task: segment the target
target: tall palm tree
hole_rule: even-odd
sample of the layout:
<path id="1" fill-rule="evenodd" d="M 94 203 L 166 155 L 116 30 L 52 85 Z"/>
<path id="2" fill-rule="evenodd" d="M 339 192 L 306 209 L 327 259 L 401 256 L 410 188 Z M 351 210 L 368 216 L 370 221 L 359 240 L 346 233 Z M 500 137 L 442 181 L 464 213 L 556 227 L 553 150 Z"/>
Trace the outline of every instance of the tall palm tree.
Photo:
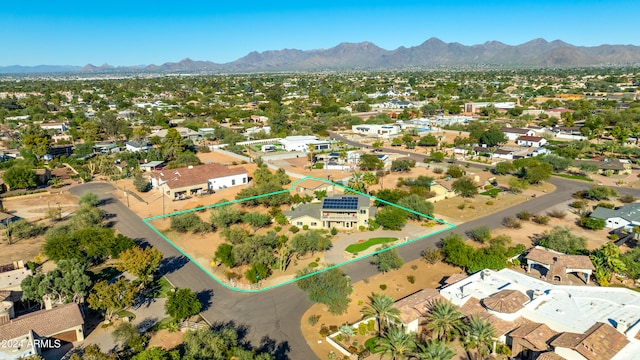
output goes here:
<path id="1" fill-rule="evenodd" d="M 445 344 L 445 343 L 438 340 L 428 340 L 423 344 L 418 344 L 416 352 L 415 351 L 414 356 L 421 360 L 450 360 L 456 353 Z"/>
<path id="2" fill-rule="evenodd" d="M 465 328 L 465 324 L 462 320 L 462 316 L 457 306 L 444 300 L 440 300 L 433 303 L 428 314 L 426 315 L 425 319 L 427 323 L 425 327 L 428 330 L 441 341 L 450 341 L 455 336 L 462 334 Z"/>
<path id="3" fill-rule="evenodd" d="M 361 308 L 361 314 L 365 317 L 375 317 L 377 322 L 379 335 L 381 338 L 384 333 L 385 328 L 386 328 L 392 324 L 401 323 L 400 314 L 400 310 L 394 307 L 394 299 L 383 294 L 372 293 L 372 295 L 368 296 L 368 301 L 365 307 Z"/>
<path id="4" fill-rule="evenodd" d="M 402 327 L 396 326 L 391 326 L 383 337 L 378 338 L 377 349 L 381 355 L 389 355 L 395 360 L 406 359 L 415 349 L 415 333 L 406 333 Z"/>
<path id="5" fill-rule="evenodd" d="M 477 316 L 473 316 L 469 318 L 467 332 L 463 342 L 468 353 L 472 349 L 476 349 L 479 356 L 488 356 L 496 337 L 496 331 L 492 324 L 488 322 L 488 321 Z"/>

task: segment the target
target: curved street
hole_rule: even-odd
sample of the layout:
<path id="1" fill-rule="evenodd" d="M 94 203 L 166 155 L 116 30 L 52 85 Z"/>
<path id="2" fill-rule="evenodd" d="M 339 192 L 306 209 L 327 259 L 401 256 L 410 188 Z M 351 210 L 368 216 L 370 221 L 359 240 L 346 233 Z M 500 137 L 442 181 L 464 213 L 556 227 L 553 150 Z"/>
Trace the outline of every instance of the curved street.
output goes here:
<path id="1" fill-rule="evenodd" d="M 227 289 L 218 283 L 181 255 L 179 251 L 169 244 L 143 223 L 137 215 L 110 194 L 115 188 L 106 183 L 88 183 L 71 188 L 70 192 L 78 196 L 85 192 L 94 192 L 105 202 L 102 206 L 105 211 L 113 216 L 110 220 L 118 231 L 139 241 L 147 242 L 161 251 L 165 256 L 160 270 L 176 287 L 187 287 L 198 293 L 200 298 L 206 304 L 201 315 L 211 323 L 229 322 L 247 328 L 247 338 L 256 347 L 268 349 L 280 359 L 311 359 L 316 357 L 306 342 L 300 329 L 301 318 L 311 303 L 304 292 L 294 285 L 288 285 L 260 293 L 241 293 Z M 422 250 L 427 246 L 435 246 L 440 239 L 452 232 L 464 233 L 472 228 L 484 225 L 493 228 L 499 227 L 503 218 L 525 210 L 533 213 L 543 211 L 571 198 L 571 194 L 581 188 L 588 186 L 586 183 L 554 177 L 549 181 L 557 187 L 553 193 L 541 196 L 496 213 L 463 224 L 454 229 L 429 238 L 400 247 L 398 251 L 405 261 L 411 261 L 419 258 Z M 356 282 L 374 275 L 379 271 L 365 259 L 344 266 L 342 270 Z M 618 188 L 622 194 L 632 194 L 638 196 L 640 191 L 626 188 Z M 384 150 L 414 157 L 419 155 L 393 149 Z M 353 143 L 343 138 L 344 143 Z M 340 138 L 335 134 L 331 134 L 335 138 Z"/>

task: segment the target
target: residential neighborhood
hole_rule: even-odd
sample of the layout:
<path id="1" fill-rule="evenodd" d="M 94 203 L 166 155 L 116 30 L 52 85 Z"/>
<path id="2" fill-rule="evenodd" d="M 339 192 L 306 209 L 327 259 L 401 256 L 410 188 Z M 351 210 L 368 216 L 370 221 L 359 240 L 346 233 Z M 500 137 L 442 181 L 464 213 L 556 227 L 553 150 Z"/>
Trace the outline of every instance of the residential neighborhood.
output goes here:
<path id="1" fill-rule="evenodd" d="M 640 286 L 640 202 L 638 73 L 632 69 L 577 71 L 544 70 L 518 73 L 437 70 L 432 73 L 300 73 L 127 77 L 127 91 L 120 86 L 124 80 L 106 77 L 48 80 L 0 77 L 2 203 L 0 267 L 0 341 L 10 345 L 0 349 L 0 359 L 201 358 L 195 351 L 212 345 L 207 339 L 247 332 L 229 344 L 238 358 L 283 359 L 396 359 L 633 359 L 640 350 L 637 290 Z M 401 354 L 387 347 L 395 338 L 407 345 Z M 443 313 L 449 313 L 451 325 L 440 327 Z M 441 355 L 425 357 L 432 350 Z"/>

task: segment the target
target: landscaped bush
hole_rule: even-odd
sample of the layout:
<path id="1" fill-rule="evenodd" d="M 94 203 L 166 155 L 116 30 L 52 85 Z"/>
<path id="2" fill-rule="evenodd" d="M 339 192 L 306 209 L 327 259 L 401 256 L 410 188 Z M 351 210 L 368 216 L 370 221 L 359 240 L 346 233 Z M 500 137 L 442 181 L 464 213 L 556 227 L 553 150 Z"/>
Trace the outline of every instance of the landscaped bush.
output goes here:
<path id="1" fill-rule="evenodd" d="M 409 275 L 408 274 L 407 279 L 410 284 L 414 284 L 415 282 L 415 276 L 413 275 Z"/>
<path id="2" fill-rule="evenodd" d="M 206 232 L 211 229 L 211 225 L 205 222 L 196 214 L 191 212 L 191 213 L 182 214 L 171 217 L 170 225 L 171 229 L 182 233 L 190 231 L 197 232 Z"/>
<path id="3" fill-rule="evenodd" d="M 600 207 L 610 209 L 614 209 L 615 207 L 615 205 L 611 203 L 607 203 L 601 202 L 597 204 L 596 207 Z"/>
<path id="4" fill-rule="evenodd" d="M 297 226 L 293 225 L 289 228 L 289 230 L 290 232 L 295 234 L 296 233 L 300 231 L 300 230 Z"/>
<path id="5" fill-rule="evenodd" d="M 599 230 L 603 229 L 606 225 L 606 221 L 603 219 L 588 217 L 582 217 L 579 222 L 580 226 L 592 230 Z"/>

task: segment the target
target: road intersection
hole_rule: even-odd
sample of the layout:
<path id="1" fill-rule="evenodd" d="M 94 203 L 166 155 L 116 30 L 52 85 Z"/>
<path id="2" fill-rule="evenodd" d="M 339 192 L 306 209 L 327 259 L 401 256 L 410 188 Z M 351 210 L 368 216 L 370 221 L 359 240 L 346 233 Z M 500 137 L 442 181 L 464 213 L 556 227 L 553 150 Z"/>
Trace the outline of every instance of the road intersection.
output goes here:
<path id="1" fill-rule="evenodd" d="M 311 359 L 316 357 L 303 336 L 300 327 L 301 318 L 311 304 L 305 293 L 293 284 L 258 293 L 243 293 L 227 289 L 209 276 L 142 222 L 140 217 L 111 195 L 115 188 L 107 183 L 92 182 L 74 187 L 69 191 L 78 196 L 85 192 L 94 192 L 104 201 L 102 208 L 113 216 L 110 220 L 117 230 L 123 234 L 139 241 L 146 242 L 160 250 L 165 258 L 160 270 L 177 287 L 187 287 L 198 293 L 205 306 L 202 316 L 210 323 L 230 323 L 248 328 L 247 338 L 254 346 L 270 350 L 280 359 Z M 460 225 L 455 229 L 402 246 L 397 249 L 406 262 L 419 258 L 422 250 L 427 246 L 435 246 L 438 241 L 452 232 L 463 233 L 478 226 L 499 227 L 504 217 L 514 215 L 523 210 L 535 213 L 543 211 L 571 198 L 571 194 L 586 187 L 585 183 L 555 177 L 550 180 L 557 188 L 553 193 L 537 197 L 512 207 Z M 379 271 L 367 260 L 350 263 L 342 267 L 346 274 L 355 282 L 371 277 Z M 621 193 L 639 196 L 640 190 L 620 188 Z M 418 155 L 392 149 L 397 153 L 416 156 Z"/>

